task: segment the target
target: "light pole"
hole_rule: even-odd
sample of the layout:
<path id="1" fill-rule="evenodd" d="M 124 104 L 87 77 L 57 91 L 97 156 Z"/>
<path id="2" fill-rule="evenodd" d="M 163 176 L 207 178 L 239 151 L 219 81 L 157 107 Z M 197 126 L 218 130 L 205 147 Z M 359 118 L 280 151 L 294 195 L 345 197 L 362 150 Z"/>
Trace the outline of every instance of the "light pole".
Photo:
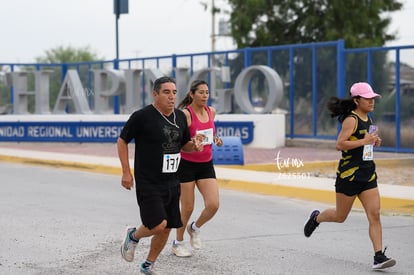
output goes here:
<path id="1" fill-rule="evenodd" d="M 115 17 L 116 37 L 116 63 L 118 63 L 119 57 L 119 40 L 118 21 L 121 13 L 122 14 L 127 14 L 128 12 L 128 0 L 114 0 L 114 11 Z"/>
<path id="2" fill-rule="evenodd" d="M 114 0 L 114 9 L 116 28 L 116 58 L 114 64 L 114 69 L 119 69 L 119 40 L 118 35 L 119 37 L 118 30 L 118 22 L 120 15 L 124 13 L 128 13 L 128 0 Z M 113 103 L 114 107 L 114 111 L 115 115 L 120 113 L 119 106 L 119 98 L 118 96 L 114 96 L 114 101 Z"/>

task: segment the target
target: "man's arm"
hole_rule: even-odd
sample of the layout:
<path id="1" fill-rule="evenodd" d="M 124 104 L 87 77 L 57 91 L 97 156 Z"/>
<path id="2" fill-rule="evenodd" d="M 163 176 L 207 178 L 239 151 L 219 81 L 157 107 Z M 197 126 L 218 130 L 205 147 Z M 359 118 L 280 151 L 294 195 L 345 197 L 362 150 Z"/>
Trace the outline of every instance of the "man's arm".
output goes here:
<path id="1" fill-rule="evenodd" d="M 128 145 L 123 139 L 119 137 L 117 141 L 117 147 L 119 159 L 121 163 L 122 173 L 122 178 L 121 183 L 123 187 L 129 190 L 134 187 L 133 186 L 133 177 L 130 169 L 129 160 Z"/>

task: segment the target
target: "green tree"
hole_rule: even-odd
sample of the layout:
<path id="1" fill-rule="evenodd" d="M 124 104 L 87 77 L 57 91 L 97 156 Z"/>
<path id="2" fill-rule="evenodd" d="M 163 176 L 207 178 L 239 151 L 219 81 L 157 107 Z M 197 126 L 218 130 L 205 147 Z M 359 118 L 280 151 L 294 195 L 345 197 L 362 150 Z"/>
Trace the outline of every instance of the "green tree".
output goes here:
<path id="1" fill-rule="evenodd" d="M 295 44 L 328 41 L 344 40 L 346 48 L 356 48 L 382 46 L 396 38 L 397 33 L 386 33 L 391 22 L 390 13 L 401 9 L 403 5 L 401 1 L 393 0 L 291 0 L 227 0 L 230 7 L 230 16 L 231 34 L 238 48 Z M 311 125 L 312 111 L 309 102 L 312 97 L 312 54 L 311 49 L 296 49 L 294 53 L 295 101 L 295 116 L 304 118 L 302 122 L 296 122 L 295 126 Z M 317 66 L 316 70 L 318 125 L 328 123 L 325 128 L 332 128 L 333 121 L 327 120 L 326 101 L 330 96 L 336 95 L 336 51 L 332 48 L 317 48 Z M 347 87 L 354 81 L 367 79 L 367 56 L 362 54 L 346 55 L 346 75 Z M 377 87 L 386 87 L 388 73 L 386 67 L 386 52 L 373 55 L 372 64 L 376 69 L 372 78 Z M 273 67 L 285 80 L 289 78 L 288 51 L 276 51 L 272 53 Z M 252 61 L 256 64 L 267 64 L 266 54 L 252 56 Z M 243 63 L 243 56 L 239 56 L 238 60 L 232 60 L 233 65 Z M 286 99 L 285 108 L 289 107 Z M 288 98 L 287 90 L 285 98 Z"/>
<path id="2" fill-rule="evenodd" d="M 58 47 L 49 49 L 45 51 L 44 55 L 35 58 L 36 62 L 41 64 L 41 70 L 51 70 L 52 72 L 50 79 L 50 103 L 51 107 L 54 105 L 61 86 L 62 78 L 62 65 L 66 65 L 66 69 L 74 69 L 78 70 L 83 86 L 88 88 L 88 79 L 90 76 L 90 69 L 101 66 L 97 63 L 95 63 L 92 67 L 87 63 L 92 61 L 97 62 L 104 60 L 104 58 L 99 56 L 97 53 L 88 46 L 77 48 L 70 46 L 58 46 Z"/>
<path id="3" fill-rule="evenodd" d="M 304 0 L 300 1 L 294 0 L 227 0 L 231 8 L 230 19 L 232 36 L 239 48 L 314 42 L 329 41 L 344 39 L 346 47 L 352 48 L 359 47 L 382 46 L 388 41 L 396 39 L 396 33 L 386 33 L 391 21 L 388 13 L 400 10 L 403 5 L 401 1 L 393 0 Z"/>
<path id="4" fill-rule="evenodd" d="M 58 46 L 58 47 L 46 50 L 43 56 L 36 57 L 35 59 L 37 63 L 75 63 L 93 61 L 103 60 L 104 58 L 99 57 L 97 53 L 88 46 L 83 47 L 79 48 L 75 48 L 71 46 Z"/>
<path id="5" fill-rule="evenodd" d="M 10 90 L 8 86 L 6 84 L 6 71 L 4 71 L 2 66 L 0 66 L 0 115 L 8 112 L 8 107 L 10 103 Z"/>

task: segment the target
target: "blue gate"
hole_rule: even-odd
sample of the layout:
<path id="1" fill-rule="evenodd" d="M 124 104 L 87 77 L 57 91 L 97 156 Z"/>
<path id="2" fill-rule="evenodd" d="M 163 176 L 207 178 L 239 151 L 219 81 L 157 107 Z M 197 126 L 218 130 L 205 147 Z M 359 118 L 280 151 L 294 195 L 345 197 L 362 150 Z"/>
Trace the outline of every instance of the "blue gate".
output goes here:
<path id="1" fill-rule="evenodd" d="M 212 92 L 211 105 L 219 104 L 214 91 L 220 89 L 232 90 L 237 77 L 245 68 L 256 65 L 265 65 L 276 71 L 283 83 L 283 98 L 275 108 L 275 112 L 286 110 L 286 137 L 291 138 L 335 139 L 338 129 L 337 121 L 330 118 L 326 106 L 327 99 L 332 96 L 347 97 L 349 88 L 353 82 L 366 81 L 372 85 L 375 91 L 382 95 L 382 99 L 378 100 L 373 116 L 375 123 L 379 125 L 383 142 L 382 150 L 397 152 L 414 152 L 414 121 L 413 117 L 414 95 L 414 64 L 410 60 L 410 54 L 414 53 L 414 46 L 387 47 L 346 49 L 343 40 L 327 42 L 273 46 L 254 48 L 248 48 L 224 51 L 136 58 L 79 63 L 53 64 L 0 63 L 4 81 L 0 81 L 0 110 L 6 110 L 5 106 L 14 102 L 12 85 L 10 80 L 4 72 L 31 71 L 50 70 L 50 101 L 53 106 L 64 78 L 68 70 L 77 70 L 90 106 L 92 110 L 95 104 L 93 96 L 94 84 L 92 70 L 103 69 L 136 70 L 142 72 L 148 69 L 156 69 L 166 75 L 183 78 L 187 82 L 195 73 L 209 81 Z M 259 110 L 265 105 L 268 95 L 266 84 L 262 76 L 258 75 L 250 83 L 248 93 L 252 104 Z M 113 114 L 125 114 L 125 95 L 113 96 Z M 146 82 L 141 81 L 142 104 L 150 103 Z M 232 100 L 231 109 L 225 111 L 228 113 L 239 113 L 243 111 Z M 29 85 L 34 83 L 28 78 Z"/>

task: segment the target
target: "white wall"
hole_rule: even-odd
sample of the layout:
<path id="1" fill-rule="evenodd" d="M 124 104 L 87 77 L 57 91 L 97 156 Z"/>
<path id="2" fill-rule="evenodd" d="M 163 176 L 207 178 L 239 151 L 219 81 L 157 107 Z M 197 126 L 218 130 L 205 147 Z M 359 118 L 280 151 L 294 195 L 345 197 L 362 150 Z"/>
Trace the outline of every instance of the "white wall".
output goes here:
<path id="1" fill-rule="evenodd" d="M 285 146 L 285 114 L 219 114 L 215 116 L 217 121 L 253 121 L 254 125 L 254 137 L 252 142 L 245 146 L 255 148 L 267 148 L 272 149 Z"/>
<path id="2" fill-rule="evenodd" d="M 230 122 L 253 122 L 254 127 L 253 132 L 253 141 L 245 146 L 255 148 L 267 148 L 272 149 L 285 146 L 285 114 L 218 114 L 216 117 L 216 121 Z M 126 121 L 129 117 L 129 115 L 74 115 L 11 115 L 1 116 L 0 121 L 9 122 L 61 122 L 77 122 L 75 121 L 84 122 L 119 122 Z"/>

